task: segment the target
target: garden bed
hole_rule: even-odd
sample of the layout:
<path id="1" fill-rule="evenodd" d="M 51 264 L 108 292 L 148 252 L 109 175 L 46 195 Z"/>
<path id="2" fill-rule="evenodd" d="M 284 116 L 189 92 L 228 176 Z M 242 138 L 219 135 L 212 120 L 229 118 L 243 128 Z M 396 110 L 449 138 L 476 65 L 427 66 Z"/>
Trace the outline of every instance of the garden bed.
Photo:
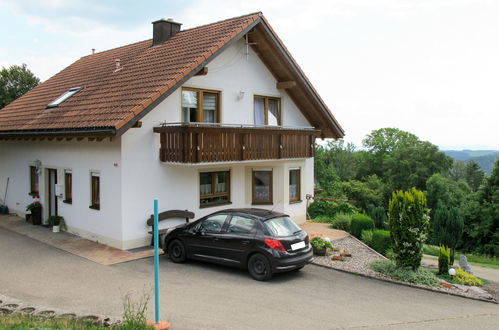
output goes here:
<path id="1" fill-rule="evenodd" d="M 349 236 L 332 241 L 335 248 L 347 251 L 351 253 L 352 257 L 345 258 L 345 261 L 333 260 L 331 259 L 333 255 L 338 255 L 339 251 L 330 253 L 326 256 L 315 256 L 313 264 L 377 279 L 438 292 L 491 302 L 499 303 L 499 284 L 492 281 L 480 288 L 474 287 L 458 286 L 454 286 L 447 288 L 440 286 L 430 286 L 410 283 L 395 279 L 391 277 L 375 271 L 369 268 L 369 263 L 374 260 L 387 259 L 354 237 L 350 235 Z"/>

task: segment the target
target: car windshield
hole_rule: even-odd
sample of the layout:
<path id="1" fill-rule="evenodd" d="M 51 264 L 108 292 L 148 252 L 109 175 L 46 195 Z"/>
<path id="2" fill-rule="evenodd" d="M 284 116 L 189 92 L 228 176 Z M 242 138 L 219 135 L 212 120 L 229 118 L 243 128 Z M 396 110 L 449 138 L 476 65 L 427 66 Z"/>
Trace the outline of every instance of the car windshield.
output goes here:
<path id="1" fill-rule="evenodd" d="M 272 218 L 264 222 L 266 227 L 267 227 L 273 236 L 290 236 L 302 229 L 296 225 L 295 222 L 288 217 L 275 217 L 277 218 Z"/>

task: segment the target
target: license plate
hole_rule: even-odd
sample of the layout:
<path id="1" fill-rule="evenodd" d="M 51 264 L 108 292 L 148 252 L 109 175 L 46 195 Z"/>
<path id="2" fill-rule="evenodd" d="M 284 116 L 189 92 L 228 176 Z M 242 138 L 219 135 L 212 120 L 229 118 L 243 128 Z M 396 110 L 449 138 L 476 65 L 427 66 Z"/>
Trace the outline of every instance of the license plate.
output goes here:
<path id="1" fill-rule="evenodd" d="M 305 247 L 305 243 L 306 242 L 302 241 L 291 245 L 291 248 L 294 252 L 294 250 L 300 249 Z"/>

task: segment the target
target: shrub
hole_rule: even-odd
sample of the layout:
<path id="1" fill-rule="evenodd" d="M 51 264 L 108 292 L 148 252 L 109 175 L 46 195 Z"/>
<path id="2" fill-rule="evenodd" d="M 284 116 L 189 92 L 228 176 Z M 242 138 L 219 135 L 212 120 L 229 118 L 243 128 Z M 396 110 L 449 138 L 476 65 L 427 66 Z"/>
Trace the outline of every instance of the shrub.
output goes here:
<path id="1" fill-rule="evenodd" d="M 429 211 L 426 205 L 426 198 L 424 193 L 412 187 L 410 191 L 398 191 L 392 193 L 392 197 L 389 203 L 389 223 L 391 231 L 393 256 L 398 266 L 403 267 L 410 267 L 414 270 L 418 269 L 421 263 L 422 253 L 422 248 L 427 236 L 429 221 Z"/>
<path id="2" fill-rule="evenodd" d="M 146 314 L 150 297 L 149 294 L 145 293 L 138 298 L 133 298 L 131 292 L 127 292 L 122 298 L 123 302 L 123 320 L 120 329 L 125 330 L 129 330 L 150 329 L 150 327 L 146 326 Z"/>
<path id="3" fill-rule="evenodd" d="M 343 230 L 349 232 L 350 230 L 351 223 L 352 217 L 350 214 L 344 213 L 338 213 L 334 219 L 332 223 L 332 227 L 336 229 Z"/>
<path id="4" fill-rule="evenodd" d="M 453 278 L 454 281 L 461 284 L 468 285 L 479 286 L 483 286 L 483 281 L 473 275 L 468 273 L 462 269 L 457 267 L 455 276 Z"/>
<path id="5" fill-rule="evenodd" d="M 444 245 L 450 248 L 450 265 L 453 265 L 454 261 L 455 248 L 459 242 L 463 233 L 464 223 L 462 218 L 457 208 L 447 208 L 441 205 L 439 205 L 434 213 L 433 220 L 433 233 L 437 244 Z"/>
<path id="6" fill-rule="evenodd" d="M 328 201 L 317 199 L 309 205 L 308 209 L 308 213 L 311 218 L 315 218 L 319 216 L 325 216 L 334 217 L 338 213 L 344 213 L 351 214 L 355 212 L 354 206 L 346 202 L 338 202 Z"/>
<path id="7" fill-rule="evenodd" d="M 320 216 L 318 216 L 313 219 L 314 222 L 322 223 L 326 223 L 333 224 L 334 222 L 334 218 L 330 216 L 326 216 L 322 215 Z"/>
<path id="8" fill-rule="evenodd" d="M 310 240 L 310 244 L 317 250 L 321 250 L 325 248 L 333 248 L 333 246 L 331 242 L 326 240 L 319 236 L 315 236 Z"/>
<path id="9" fill-rule="evenodd" d="M 384 274 L 396 279 L 407 282 L 431 286 L 438 286 L 440 281 L 432 271 L 421 268 L 414 270 L 408 268 L 398 267 L 394 261 L 390 260 L 385 260 L 379 259 L 371 262 L 369 265 L 370 268 L 376 271 Z"/>
<path id="10" fill-rule="evenodd" d="M 374 221 L 369 217 L 363 214 L 356 214 L 352 216 L 352 218 L 350 228 L 350 230 L 351 234 L 358 238 L 361 238 L 361 232 L 364 230 L 373 230 L 374 228 Z"/>
<path id="11" fill-rule="evenodd" d="M 376 251 L 384 255 L 386 255 L 387 251 L 390 247 L 391 246 L 391 242 L 390 231 L 384 230 L 374 230 L 372 233 L 372 242 L 370 246 Z"/>
<path id="12" fill-rule="evenodd" d="M 386 213 L 384 208 L 385 207 L 379 206 L 370 205 L 367 210 L 367 214 L 373 219 L 375 223 L 375 227 L 379 229 L 385 229 L 386 227 L 387 218 Z"/>
<path id="13" fill-rule="evenodd" d="M 438 265 L 438 269 L 439 269 L 438 273 L 443 275 L 447 275 L 448 274 L 450 258 L 450 253 L 449 249 L 445 246 L 441 245 L 439 250 Z"/>
<path id="14" fill-rule="evenodd" d="M 366 245 L 371 246 L 373 237 L 373 231 L 371 230 L 363 230 L 361 233 L 361 241 L 365 243 Z"/>

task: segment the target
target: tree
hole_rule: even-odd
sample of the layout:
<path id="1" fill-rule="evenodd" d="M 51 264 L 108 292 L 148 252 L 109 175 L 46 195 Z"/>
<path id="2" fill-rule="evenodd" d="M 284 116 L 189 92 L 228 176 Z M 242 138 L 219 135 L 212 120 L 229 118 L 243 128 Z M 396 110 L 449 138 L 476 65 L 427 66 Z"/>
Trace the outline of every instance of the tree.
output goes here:
<path id="1" fill-rule="evenodd" d="M 466 163 L 464 170 L 464 177 L 469 186 L 471 187 L 473 191 L 477 191 L 481 184 L 482 184 L 484 177 L 484 173 L 481 169 L 478 163 L 472 160 L 471 160 Z"/>
<path id="2" fill-rule="evenodd" d="M 457 182 L 451 179 L 445 177 L 439 173 L 435 173 L 427 180 L 426 184 L 428 207 L 434 212 L 437 208 L 439 204 L 449 207 L 460 207 L 467 195 L 470 194 L 471 190 L 467 183 L 463 181 Z"/>
<path id="3" fill-rule="evenodd" d="M 449 176 L 452 180 L 457 181 L 465 180 L 465 169 L 466 165 L 464 161 L 462 160 L 455 160 L 451 169 L 450 170 Z"/>
<path id="4" fill-rule="evenodd" d="M 463 232 L 464 223 L 458 209 L 455 207 L 448 208 L 440 204 L 434 213 L 433 220 L 433 232 L 436 239 L 436 243 L 439 245 L 443 245 L 450 248 L 450 265 L 453 265 L 454 259 L 455 249 L 461 239 Z"/>
<path id="5" fill-rule="evenodd" d="M 12 65 L 8 69 L 4 68 L 0 71 L 0 109 L 2 108 L 38 85 L 41 81 L 27 68 L 26 64 L 22 64 L 22 66 Z"/>
<path id="6" fill-rule="evenodd" d="M 409 191 L 397 191 L 392 193 L 392 197 L 389 203 L 389 221 L 392 240 L 393 254 L 396 264 L 400 267 L 410 267 L 414 270 L 420 267 L 422 255 L 422 248 L 427 236 L 429 221 L 429 211 L 426 206 L 426 198 L 424 193 L 412 187 Z"/>
<path id="7" fill-rule="evenodd" d="M 390 186 L 392 190 L 407 190 L 412 187 L 422 190 L 426 189 L 426 180 L 435 173 L 440 173 L 447 172 L 451 167 L 453 162 L 451 158 L 438 151 L 438 147 L 426 141 L 421 141 L 416 135 L 394 128 L 383 128 L 371 132 L 363 141 L 364 147 L 368 149 L 369 154 L 362 165 L 367 169 L 369 173 L 376 174 L 380 177 Z"/>

